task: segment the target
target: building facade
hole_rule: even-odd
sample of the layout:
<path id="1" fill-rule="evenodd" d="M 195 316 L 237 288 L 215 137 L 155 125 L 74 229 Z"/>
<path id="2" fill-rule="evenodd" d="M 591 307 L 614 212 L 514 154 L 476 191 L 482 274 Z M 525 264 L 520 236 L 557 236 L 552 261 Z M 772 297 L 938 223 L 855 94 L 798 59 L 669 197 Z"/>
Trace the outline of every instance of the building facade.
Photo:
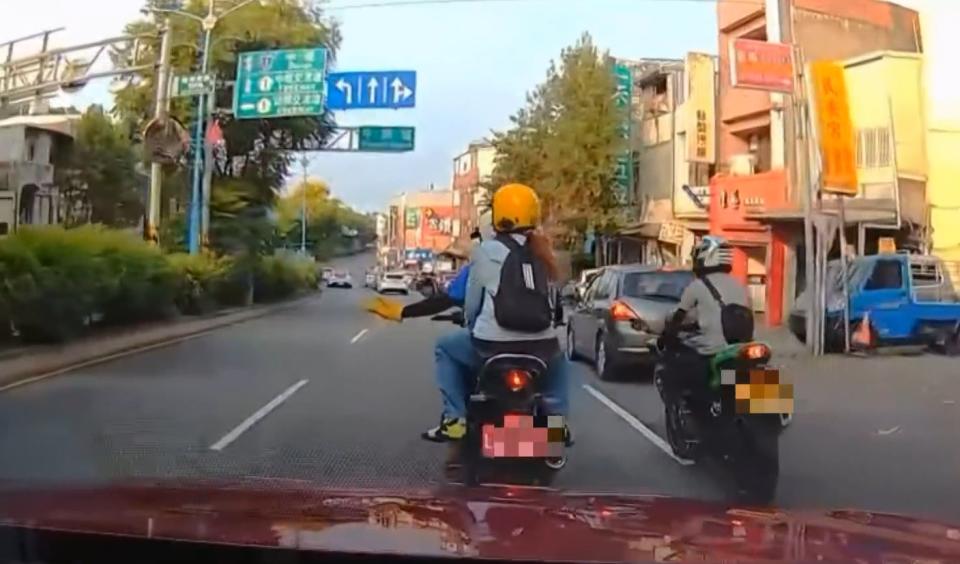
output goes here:
<path id="1" fill-rule="evenodd" d="M 456 214 L 453 190 L 426 190 L 402 194 L 391 199 L 385 221 L 386 246 L 381 245 L 381 265 L 388 266 L 411 265 L 434 262 L 439 254 L 448 249 L 454 241 L 453 233 Z"/>
<path id="2" fill-rule="evenodd" d="M 494 171 L 496 151 L 487 140 L 479 140 L 470 143 L 465 151 L 454 158 L 452 186 L 456 211 L 453 227 L 454 243 L 458 248 L 469 249 L 471 232 L 478 227 L 479 218 L 486 196 L 485 186 Z"/>
<path id="3" fill-rule="evenodd" d="M 789 96 L 768 91 L 733 86 L 734 41 L 744 39 L 794 45 L 801 62 L 821 60 L 853 60 L 876 51 L 920 53 L 922 49 L 918 19 L 914 11 L 878 0 L 791 0 L 788 13 L 778 13 L 779 1 L 767 0 L 746 1 L 734 3 L 718 2 L 718 175 L 711 180 L 709 213 L 710 231 L 724 236 L 735 245 L 734 273 L 750 287 L 755 311 L 766 314 L 767 324 L 779 325 L 804 285 L 803 205 L 806 194 L 799 189 L 796 138 Z M 899 66 L 883 63 L 883 73 Z M 869 215 L 860 222 L 873 223 L 877 218 Z"/>
<path id="4" fill-rule="evenodd" d="M 63 215 L 60 194 L 54 179 L 55 163 L 58 153 L 66 149 L 73 140 L 73 124 L 79 116 L 61 115 L 27 115 L 0 120 L 0 236 L 10 233 L 24 225 L 48 225 L 61 223 Z"/>

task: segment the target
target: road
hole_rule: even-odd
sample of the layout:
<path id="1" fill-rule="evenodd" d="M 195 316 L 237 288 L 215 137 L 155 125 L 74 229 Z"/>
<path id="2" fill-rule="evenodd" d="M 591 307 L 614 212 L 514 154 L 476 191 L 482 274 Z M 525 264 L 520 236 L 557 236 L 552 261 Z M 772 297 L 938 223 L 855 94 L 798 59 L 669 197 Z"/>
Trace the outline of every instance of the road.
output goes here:
<path id="1" fill-rule="evenodd" d="M 444 447 L 422 441 L 418 433 L 437 422 L 440 402 L 432 380 L 432 340 L 451 326 L 425 320 L 412 320 L 399 325 L 370 316 L 359 306 L 372 292 L 357 287 L 351 290 L 332 289 L 295 307 L 170 346 L 118 359 L 0 393 L 0 479 L 58 484 L 99 484 L 134 478 L 252 478 L 305 480 L 328 487 L 427 488 L 443 484 Z M 960 426 L 960 376 L 948 359 L 927 356 L 915 358 L 847 359 L 780 359 L 796 380 L 798 415 L 782 439 L 782 471 L 777 504 L 786 508 L 853 507 L 960 521 L 960 488 L 956 487 L 960 458 L 955 432 Z M 616 383 L 600 382 L 589 366 L 577 363 L 573 380 L 571 421 L 578 441 L 554 487 L 582 492 L 652 493 L 712 500 L 723 500 L 722 490 L 708 467 L 681 465 L 657 445 L 654 434 L 663 436 L 662 407 L 650 382 L 637 378 Z M 370 256 L 340 260 L 359 283 Z"/>

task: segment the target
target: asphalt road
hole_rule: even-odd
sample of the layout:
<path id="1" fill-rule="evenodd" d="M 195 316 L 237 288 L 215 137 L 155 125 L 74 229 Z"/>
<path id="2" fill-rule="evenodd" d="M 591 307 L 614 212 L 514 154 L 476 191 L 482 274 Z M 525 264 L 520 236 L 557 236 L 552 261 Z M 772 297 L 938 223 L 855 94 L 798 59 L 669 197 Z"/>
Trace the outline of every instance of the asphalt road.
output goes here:
<path id="1" fill-rule="evenodd" d="M 373 294 L 369 289 L 331 289 L 297 307 L 178 343 L 0 393 L 0 480 L 39 481 L 48 484 L 98 484 L 133 478 L 249 478 L 306 480 L 321 486 L 359 488 L 428 488 L 446 483 L 441 469 L 446 447 L 421 441 L 418 433 L 437 422 L 440 406 L 432 375 L 434 337 L 452 327 L 425 319 L 393 324 L 365 313 L 359 304 Z M 960 450 L 956 432 L 960 425 L 960 372 L 950 360 L 930 356 L 915 358 L 784 360 L 784 369 L 795 375 L 799 412 L 781 442 L 782 471 L 777 504 L 786 508 L 844 507 L 899 512 L 960 522 Z M 662 407 L 652 384 L 638 377 L 615 383 L 599 382 L 589 365 L 577 364 L 573 383 L 571 421 L 578 441 L 554 487 L 581 492 L 652 493 L 712 500 L 723 500 L 722 488 L 709 467 L 681 465 L 659 446 L 655 435 L 663 436 Z M 340 261 L 360 284 L 370 255 Z"/>

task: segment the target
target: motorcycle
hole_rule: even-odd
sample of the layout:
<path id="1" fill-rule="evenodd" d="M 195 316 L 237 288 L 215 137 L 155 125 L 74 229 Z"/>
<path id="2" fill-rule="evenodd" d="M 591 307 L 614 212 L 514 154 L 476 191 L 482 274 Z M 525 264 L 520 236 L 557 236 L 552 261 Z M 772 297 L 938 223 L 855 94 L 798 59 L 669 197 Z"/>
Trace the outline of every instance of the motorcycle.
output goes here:
<path id="1" fill-rule="evenodd" d="M 465 485 L 475 485 L 484 481 L 488 473 L 509 476 L 510 481 L 528 482 L 538 486 L 549 486 L 557 473 L 567 464 L 563 417 L 547 415 L 545 399 L 541 391 L 541 384 L 547 373 L 547 364 L 542 358 L 527 354 L 511 353 L 493 355 L 484 362 L 467 397 L 466 435 L 460 440 L 448 442 L 447 474 Z M 449 321 L 461 326 L 464 322 L 462 311 L 458 310 L 453 313 L 436 315 L 430 318 L 436 321 Z M 425 284 L 423 295 L 436 295 L 438 288 Z"/>
<path id="2" fill-rule="evenodd" d="M 661 338 L 652 349 L 658 357 L 654 375 L 654 381 L 664 403 L 667 441 L 674 453 L 679 457 L 695 461 L 708 457 L 718 461 L 732 473 L 735 499 L 743 503 L 766 504 L 774 499 L 779 475 L 779 436 L 792 412 L 792 398 L 783 393 L 778 370 L 770 367 L 771 350 L 766 344 L 759 342 L 740 343 L 729 346 L 711 359 L 707 373 L 702 376 L 706 381 L 699 391 L 687 389 L 676 390 L 667 382 L 670 356 L 668 344 Z M 756 386 L 758 377 L 765 384 L 776 383 L 781 395 L 775 402 L 758 402 L 750 400 L 751 381 Z"/>

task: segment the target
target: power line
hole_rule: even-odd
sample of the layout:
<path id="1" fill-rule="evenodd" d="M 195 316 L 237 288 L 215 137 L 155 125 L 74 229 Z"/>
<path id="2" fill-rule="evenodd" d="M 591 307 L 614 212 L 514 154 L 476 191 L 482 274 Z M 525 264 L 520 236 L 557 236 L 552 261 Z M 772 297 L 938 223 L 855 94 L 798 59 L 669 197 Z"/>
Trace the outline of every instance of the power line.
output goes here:
<path id="1" fill-rule="evenodd" d="M 506 3 L 535 2 L 544 2 L 549 0 L 396 0 L 392 1 L 386 0 L 375 0 L 371 1 L 342 5 L 331 2 L 319 5 L 325 11 L 340 11 L 358 9 L 421 6 L 432 5 L 463 4 Z M 633 0 L 634 2 L 655 3 L 680 3 L 713 4 L 723 3 L 736 4 L 750 4 L 762 9 L 762 5 L 755 0 Z"/>

